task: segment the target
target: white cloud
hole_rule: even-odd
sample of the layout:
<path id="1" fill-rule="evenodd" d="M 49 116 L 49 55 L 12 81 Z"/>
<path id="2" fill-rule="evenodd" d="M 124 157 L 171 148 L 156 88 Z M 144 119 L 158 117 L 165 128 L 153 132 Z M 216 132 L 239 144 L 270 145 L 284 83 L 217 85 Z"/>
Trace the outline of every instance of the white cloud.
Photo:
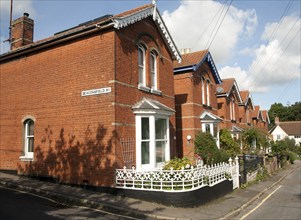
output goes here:
<path id="1" fill-rule="evenodd" d="M 180 6 L 173 12 L 164 11 L 162 16 L 179 49 L 184 48 L 190 48 L 194 51 L 202 50 L 208 48 L 223 17 L 226 11 L 227 6 L 223 7 L 223 5 L 216 1 L 182 1 Z M 248 37 L 252 35 L 257 25 L 257 17 L 254 10 L 240 10 L 232 6 L 231 6 L 224 19 L 222 24 L 215 37 L 213 42 L 210 47 L 210 50 L 214 55 L 215 62 L 220 63 L 224 62 L 231 57 L 231 55 L 240 37 Z"/>
<path id="2" fill-rule="evenodd" d="M 29 13 L 33 15 L 35 14 L 35 11 L 33 5 L 33 0 L 25 0 L 27 1 L 21 0 L 14 0 L 13 3 L 13 16 L 17 16 L 17 17 L 21 16 L 25 12 Z M 10 0 L 1 0 L 0 3 L 0 8 L 1 16 L 9 16 L 10 12 Z"/>
<path id="3" fill-rule="evenodd" d="M 219 71 L 222 77 L 234 74 L 237 81 L 240 86 L 240 88 L 249 89 L 254 92 L 264 92 L 269 91 L 272 87 L 291 82 L 297 79 L 300 80 L 300 18 L 294 17 L 285 17 L 279 26 L 277 23 L 267 24 L 261 38 L 268 42 L 259 46 L 254 51 L 254 59 L 247 70 L 243 70 L 237 67 L 224 67 Z M 274 29 L 275 30 L 278 25 L 277 31 L 272 39 L 269 39 Z M 250 53 L 253 49 L 247 48 L 242 51 L 245 53 Z"/>

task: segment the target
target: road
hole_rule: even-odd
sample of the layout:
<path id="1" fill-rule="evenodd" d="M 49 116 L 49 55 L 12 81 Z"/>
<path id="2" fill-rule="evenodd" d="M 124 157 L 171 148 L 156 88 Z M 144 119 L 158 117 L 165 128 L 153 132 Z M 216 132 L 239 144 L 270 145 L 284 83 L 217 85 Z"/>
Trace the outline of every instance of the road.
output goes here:
<path id="1" fill-rule="evenodd" d="M 11 220 L 28 220 L 26 219 L 35 220 L 60 220 L 64 219 L 71 220 L 83 220 L 94 219 L 111 220 L 115 220 L 119 219 L 124 220 L 135 219 L 133 218 L 124 216 L 93 209 L 82 207 L 66 206 L 58 203 L 51 199 L 47 198 L 21 191 L 4 188 L 0 186 L 0 219 Z"/>
<path id="2" fill-rule="evenodd" d="M 240 213 L 235 219 L 246 220 L 262 220 L 271 219 L 275 220 L 279 219 L 284 220 L 301 220 L 301 172 L 300 167 L 289 175 L 278 184 L 269 190 L 261 197 Z"/>

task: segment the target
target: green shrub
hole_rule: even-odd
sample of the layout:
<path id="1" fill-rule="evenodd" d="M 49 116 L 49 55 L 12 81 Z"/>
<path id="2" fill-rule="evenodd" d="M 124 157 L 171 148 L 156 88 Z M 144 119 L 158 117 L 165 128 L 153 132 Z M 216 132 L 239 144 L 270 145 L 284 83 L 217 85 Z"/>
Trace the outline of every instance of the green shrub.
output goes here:
<path id="1" fill-rule="evenodd" d="M 191 168 L 192 164 L 192 162 L 186 157 L 182 157 L 184 158 L 176 158 L 172 159 L 166 163 L 164 167 L 163 168 L 163 169 L 167 170 L 171 170 L 169 169 L 173 168 L 173 170 L 181 170 L 183 166 L 185 170 L 186 169 L 187 169 Z"/>
<path id="2" fill-rule="evenodd" d="M 289 152 L 289 160 L 291 164 L 294 164 L 294 162 L 297 158 L 297 154 L 294 152 Z"/>
<path id="3" fill-rule="evenodd" d="M 234 157 L 240 153 L 240 147 L 238 142 L 234 140 L 231 136 L 231 132 L 227 129 L 221 129 L 220 134 L 220 148 L 224 150 L 232 157 Z"/>
<path id="4" fill-rule="evenodd" d="M 195 147 L 195 153 L 200 156 L 201 156 L 205 164 L 211 165 L 212 164 L 223 162 L 227 162 L 229 156 L 226 151 L 220 150 L 218 148 L 214 139 L 210 133 L 206 132 L 207 133 L 199 132 L 195 138 L 195 143 L 194 141 Z"/>

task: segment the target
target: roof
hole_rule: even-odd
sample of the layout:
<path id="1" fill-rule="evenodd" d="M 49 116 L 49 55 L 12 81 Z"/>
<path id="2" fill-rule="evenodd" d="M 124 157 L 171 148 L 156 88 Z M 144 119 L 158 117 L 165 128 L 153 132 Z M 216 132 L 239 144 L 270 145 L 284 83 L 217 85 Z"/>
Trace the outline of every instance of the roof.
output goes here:
<path id="1" fill-rule="evenodd" d="M 240 91 L 240 95 L 242 100 L 242 102 L 238 104 L 242 105 L 247 106 L 249 102 L 249 106 L 250 105 L 252 109 L 254 108 L 253 101 L 250 93 L 249 90 L 242 90 L 244 91 Z"/>
<path id="2" fill-rule="evenodd" d="M 240 91 L 240 93 L 242 100 L 243 103 L 246 103 L 248 99 L 250 94 L 248 90 L 243 90 L 245 91 Z"/>
<path id="3" fill-rule="evenodd" d="M 181 55 L 182 59 L 181 63 L 174 62 L 174 74 L 178 74 L 187 72 L 188 71 L 195 71 L 202 66 L 202 64 L 206 61 L 208 62 L 209 66 L 210 69 L 212 73 L 216 83 L 219 84 L 221 83 L 221 79 L 218 72 L 213 60 L 212 56 L 208 50 L 203 50 L 201 51 L 200 51 L 184 54 Z"/>
<path id="4" fill-rule="evenodd" d="M 254 106 L 254 110 L 252 112 L 252 118 L 259 118 L 259 113 L 260 113 L 259 109 L 260 111 L 260 106 L 256 105 L 258 106 Z"/>
<path id="5" fill-rule="evenodd" d="M 233 78 L 228 78 L 226 79 L 222 79 L 222 83 L 219 88 L 218 86 L 217 89 L 217 97 L 221 97 L 224 96 L 228 97 L 231 93 L 234 89 L 234 91 L 237 97 L 239 103 L 243 102 L 242 101 L 242 100 L 238 86 L 236 80 Z"/>
<path id="6" fill-rule="evenodd" d="M 281 128 L 287 135 L 292 136 L 296 135 L 300 136 L 301 134 L 301 121 L 287 121 L 285 122 L 279 122 L 278 126 L 281 127 Z M 276 127 L 272 130 L 269 132 L 271 133 L 277 126 L 274 126 Z"/>
<path id="7" fill-rule="evenodd" d="M 81 36 L 91 33 L 95 32 L 112 27 L 118 30 L 133 24 L 139 21 L 148 17 L 152 17 L 169 50 L 172 55 L 174 60 L 181 62 L 181 58 L 180 53 L 175 44 L 160 14 L 156 6 L 152 4 L 147 4 L 121 13 L 116 15 L 106 15 L 96 19 L 80 24 L 77 26 L 57 33 L 53 36 L 33 43 L 8 52 L 4 54 L 0 55 L 0 61 L 3 61 L 19 55 L 23 55 L 30 52 L 35 51 L 48 46 L 58 44 L 65 41 Z"/>
<path id="8" fill-rule="evenodd" d="M 269 117 L 268 112 L 269 111 L 265 110 L 260 111 L 262 112 L 262 115 L 264 119 L 264 121 L 268 122 L 270 125 L 270 121 Z"/>
<path id="9" fill-rule="evenodd" d="M 216 115 L 212 113 L 213 112 L 204 111 L 200 117 L 201 121 L 204 122 L 209 122 L 209 121 L 211 122 L 218 123 L 222 121 L 223 121 L 223 119 Z"/>
<path id="10" fill-rule="evenodd" d="M 140 101 L 135 104 L 132 108 L 135 114 L 158 114 L 167 115 L 171 115 L 176 111 L 172 109 L 156 100 L 144 97 L 140 100 Z"/>
<path id="11" fill-rule="evenodd" d="M 203 60 L 209 51 L 207 50 L 201 50 L 203 51 L 199 51 L 185 54 L 180 55 L 182 56 L 182 62 L 180 63 L 174 62 L 174 68 L 178 68 L 182 67 L 191 66 L 198 64 L 199 62 Z"/>

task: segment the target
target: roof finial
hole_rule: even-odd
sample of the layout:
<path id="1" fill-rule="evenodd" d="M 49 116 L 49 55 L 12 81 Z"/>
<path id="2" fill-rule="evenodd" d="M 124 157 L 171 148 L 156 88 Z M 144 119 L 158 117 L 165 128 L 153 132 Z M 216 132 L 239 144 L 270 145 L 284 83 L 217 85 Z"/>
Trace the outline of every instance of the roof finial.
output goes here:
<path id="1" fill-rule="evenodd" d="M 156 20 L 157 14 L 157 4 L 156 6 L 157 0 L 152 0 L 152 4 L 154 5 L 153 18 L 153 20 Z"/>

